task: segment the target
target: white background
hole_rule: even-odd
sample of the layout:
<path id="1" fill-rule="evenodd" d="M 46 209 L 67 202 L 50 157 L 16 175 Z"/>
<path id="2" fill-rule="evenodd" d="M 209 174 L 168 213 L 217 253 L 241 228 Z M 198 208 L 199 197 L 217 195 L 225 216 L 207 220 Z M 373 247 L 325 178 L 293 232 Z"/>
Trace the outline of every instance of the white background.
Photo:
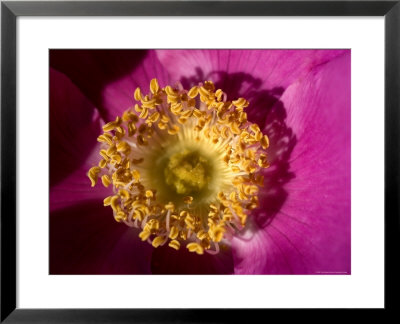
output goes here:
<path id="1" fill-rule="evenodd" d="M 18 308 L 89 308 L 204 307 L 263 307 L 384 307 L 384 120 L 384 18 L 279 18 L 275 17 L 247 18 L 63 18 L 18 17 L 18 154 L 18 269 Z M 220 48 L 225 48 L 351 48 L 352 54 L 352 274 L 348 276 L 267 276 L 173 276 L 174 280 L 167 276 L 53 276 L 48 275 L 48 93 L 48 48 L 182 48 Z"/>

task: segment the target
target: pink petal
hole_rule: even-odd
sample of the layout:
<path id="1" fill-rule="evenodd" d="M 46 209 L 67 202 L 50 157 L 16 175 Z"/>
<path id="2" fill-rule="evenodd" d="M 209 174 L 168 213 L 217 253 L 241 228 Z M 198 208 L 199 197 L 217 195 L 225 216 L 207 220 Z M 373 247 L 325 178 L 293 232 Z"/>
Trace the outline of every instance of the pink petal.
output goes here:
<path id="1" fill-rule="evenodd" d="M 145 274 L 150 273 L 150 260 L 152 248 L 149 244 L 142 242 L 138 236 L 138 231 L 115 221 L 110 208 L 102 206 L 101 202 L 93 201 L 52 212 L 50 216 L 50 274 Z"/>
<path id="2" fill-rule="evenodd" d="M 95 107 L 86 99 L 75 85 L 63 74 L 50 68 L 50 209 L 54 210 L 90 199 L 99 199 L 100 203 L 111 191 L 100 186 L 94 190 L 90 186 L 90 181 L 86 175 L 89 169 L 101 160 L 98 154 L 99 148 L 97 138 L 101 131 L 102 121 Z"/>
<path id="3" fill-rule="evenodd" d="M 265 189 L 260 198 L 262 205 L 258 213 L 254 217 L 254 228 L 243 238 L 235 238 L 233 242 L 235 273 L 262 273 L 277 274 L 294 273 L 298 274 L 343 273 L 350 274 L 350 152 L 350 100 L 351 96 L 350 77 L 350 50 L 328 63 L 315 67 L 305 78 L 289 87 L 275 106 L 275 110 L 285 110 L 286 122 L 287 127 L 278 128 L 283 143 L 287 143 L 287 148 L 276 140 L 280 139 L 274 132 L 274 127 L 266 127 L 266 132 L 272 132 L 272 167 L 266 174 Z"/>
<path id="4" fill-rule="evenodd" d="M 139 65 L 133 70 L 128 70 L 129 73 L 113 82 L 109 82 L 103 89 L 102 96 L 103 101 L 103 106 L 106 107 L 109 112 L 109 116 L 114 119 L 116 115 L 121 115 L 126 109 L 131 108 L 137 103 L 133 97 L 134 92 L 138 86 L 144 95 L 150 93 L 150 82 L 153 78 L 157 78 L 157 79 L 161 88 L 169 84 L 169 75 L 158 59 L 154 51 L 148 51 L 142 60 L 140 65 Z"/>
<path id="5" fill-rule="evenodd" d="M 206 80 L 211 80 L 226 92 L 232 99 L 236 96 L 244 96 L 248 99 L 249 94 L 255 89 L 266 89 L 271 90 L 281 88 L 285 88 L 295 81 L 304 76 L 314 67 L 329 61 L 344 52 L 339 50 L 157 50 L 157 54 L 161 62 L 170 74 L 172 80 L 180 81 L 187 87 Z"/>

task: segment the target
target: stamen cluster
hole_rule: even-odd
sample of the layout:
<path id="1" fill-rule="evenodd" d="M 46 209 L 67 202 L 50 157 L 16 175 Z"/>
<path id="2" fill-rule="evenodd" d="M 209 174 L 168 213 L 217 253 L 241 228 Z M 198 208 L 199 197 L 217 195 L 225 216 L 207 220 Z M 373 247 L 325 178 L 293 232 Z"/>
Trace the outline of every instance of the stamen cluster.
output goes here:
<path id="1" fill-rule="evenodd" d="M 112 121 L 103 126 L 104 133 L 97 138 L 101 145 L 100 162 L 89 170 L 88 175 L 94 187 L 100 178 L 102 183 L 106 187 L 112 186 L 113 194 L 104 199 L 104 205 L 112 208 L 115 220 L 140 229 L 140 238 L 156 247 L 166 244 L 177 250 L 184 242 L 188 250 L 200 254 L 207 253 L 218 253 L 220 241 L 228 239 L 245 226 L 248 213 L 258 206 L 258 188 L 263 185 L 263 176 L 259 174 L 261 169 L 269 166 L 265 150 L 269 147 L 268 137 L 262 133 L 257 124 L 250 123 L 244 110 L 250 104 L 243 98 L 228 102 L 227 96 L 221 89 L 215 90 L 213 82 L 207 81 L 186 91 L 180 85 L 160 88 L 157 79 L 150 81 L 150 94 L 144 96 L 139 87 L 134 93 L 134 98 L 138 103 Z M 205 161 L 213 166 L 212 177 L 200 179 L 202 188 L 208 189 L 201 193 L 184 185 L 186 180 L 192 181 L 196 174 L 191 170 L 183 174 L 179 180 L 179 190 L 172 195 L 170 191 L 175 191 L 159 173 L 153 171 L 158 168 L 155 161 L 173 156 L 171 151 L 195 151 L 201 156 L 200 161 Z M 174 164 L 170 167 L 166 172 L 176 172 Z"/>

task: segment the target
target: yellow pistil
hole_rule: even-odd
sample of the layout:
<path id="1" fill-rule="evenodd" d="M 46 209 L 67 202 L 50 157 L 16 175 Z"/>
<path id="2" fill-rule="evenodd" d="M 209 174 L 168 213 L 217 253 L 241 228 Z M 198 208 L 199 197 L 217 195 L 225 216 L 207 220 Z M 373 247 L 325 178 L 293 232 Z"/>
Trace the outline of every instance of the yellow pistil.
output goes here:
<path id="1" fill-rule="evenodd" d="M 170 86 L 160 87 L 156 78 L 150 81 L 150 94 L 144 95 L 139 87 L 133 93 L 136 104 L 114 120 L 103 126 L 103 133 L 97 139 L 101 146 L 99 153 L 102 160 L 88 171 L 92 187 L 96 185 L 99 178 L 105 187 L 112 187 L 114 193 L 104 199 L 104 206 L 110 206 L 116 221 L 141 230 L 139 236 L 144 241 L 148 241 L 156 248 L 165 244 L 178 251 L 183 243 L 189 251 L 202 255 L 206 252 L 215 253 L 219 251 L 219 243 L 244 227 L 251 210 L 257 208 L 259 187 L 263 185 L 263 177 L 260 173 L 261 169 L 269 167 L 267 151 L 269 140 L 256 124 L 250 123 L 244 110 L 250 103 L 243 98 L 227 102 L 225 93 L 210 81 L 192 87 L 189 91 Z"/>
<path id="2" fill-rule="evenodd" d="M 209 181 L 207 175 L 208 161 L 194 152 L 186 150 L 185 151 L 171 155 L 164 171 L 166 182 L 174 190 L 179 194 L 189 194 L 192 192 L 200 192 Z"/>

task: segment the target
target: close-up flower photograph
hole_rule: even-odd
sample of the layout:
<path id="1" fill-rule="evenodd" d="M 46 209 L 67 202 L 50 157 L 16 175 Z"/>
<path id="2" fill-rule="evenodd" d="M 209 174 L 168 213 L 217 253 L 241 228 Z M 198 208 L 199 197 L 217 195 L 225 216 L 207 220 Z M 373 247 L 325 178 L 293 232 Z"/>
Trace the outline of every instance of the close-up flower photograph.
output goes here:
<path id="1" fill-rule="evenodd" d="M 1 177 L 0 323 L 254 323 L 279 313 L 307 321 L 325 310 L 333 321 L 335 311 L 364 312 L 368 321 L 396 318 L 398 287 L 399 224 L 400 108 L 400 1 L 317 0 L 313 1 L 270 0 L 248 1 L 237 0 L 92 1 L 70 0 L 28 1 L 6 0 L 1 3 Z"/>
<path id="2" fill-rule="evenodd" d="M 49 49 L 49 275 L 145 275 L 149 274 L 190 275 L 351 275 L 351 49 L 329 49 L 131 49 Z"/>

